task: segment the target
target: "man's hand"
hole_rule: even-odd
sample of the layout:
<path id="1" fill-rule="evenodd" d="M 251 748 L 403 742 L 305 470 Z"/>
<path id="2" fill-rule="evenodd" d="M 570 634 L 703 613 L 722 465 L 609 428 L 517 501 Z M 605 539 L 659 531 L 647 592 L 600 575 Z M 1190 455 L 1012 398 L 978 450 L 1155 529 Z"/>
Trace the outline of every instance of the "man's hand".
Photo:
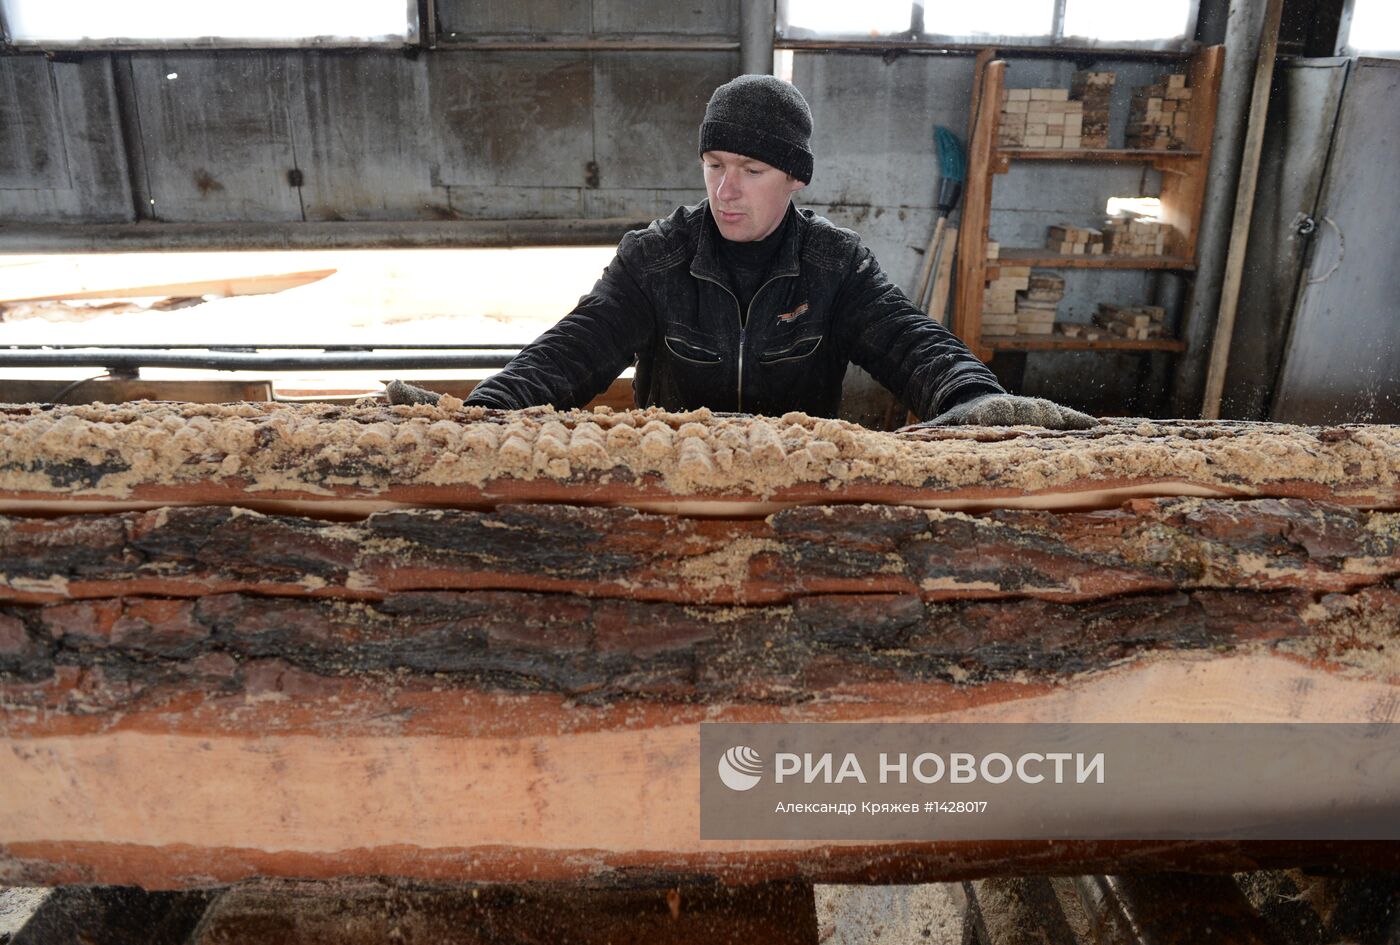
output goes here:
<path id="1" fill-rule="evenodd" d="M 956 425 L 1009 426 L 1030 425 L 1059 430 L 1088 429 L 1098 425 L 1099 421 L 1093 417 L 1042 398 L 1033 398 L 1004 394 L 988 394 L 957 406 L 928 421 L 903 428 L 898 432 L 907 432 L 941 426 Z"/>
<path id="2" fill-rule="evenodd" d="M 436 405 L 442 395 L 406 383 L 400 380 L 392 380 L 386 385 L 385 392 L 388 402 L 392 405 L 412 405 L 419 404 Z"/>

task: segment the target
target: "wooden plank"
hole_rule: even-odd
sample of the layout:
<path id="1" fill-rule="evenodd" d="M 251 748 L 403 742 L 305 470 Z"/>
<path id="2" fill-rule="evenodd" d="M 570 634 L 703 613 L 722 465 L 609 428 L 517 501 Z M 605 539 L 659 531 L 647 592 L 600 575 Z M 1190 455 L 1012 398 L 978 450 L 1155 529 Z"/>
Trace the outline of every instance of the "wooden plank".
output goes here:
<path id="1" fill-rule="evenodd" d="M 1269 0 L 1264 17 L 1238 180 L 1227 258 L 1203 398 L 1202 417 L 1214 418 L 1219 416 L 1225 376 L 1233 334 L 1234 320 L 1242 279 L 1252 216 L 1281 21 L 1283 0 Z"/>
<path id="2" fill-rule="evenodd" d="M 112 298 L 189 297 L 206 295 L 231 296 L 269 294 L 317 282 L 335 273 L 336 269 L 323 269 L 302 272 L 224 277 L 187 282 L 135 286 L 125 284 L 20 297 L 0 296 L 0 303 Z"/>
<path id="3" fill-rule="evenodd" d="M 996 58 L 996 48 L 981 48 L 975 53 L 973 65 L 973 81 L 967 130 L 965 140 L 971 142 L 976 129 L 977 118 L 980 113 L 980 105 L 986 66 Z"/>
<path id="4" fill-rule="evenodd" d="M 975 128 L 969 144 L 966 187 L 958 238 L 957 281 L 952 330 L 984 360 L 990 358 L 990 351 L 981 344 L 981 312 L 985 278 L 986 252 L 992 193 L 992 154 L 1000 112 L 1000 98 L 1006 67 L 1005 61 L 991 61 L 983 69 Z"/>
<path id="5" fill-rule="evenodd" d="M 1152 269 L 1191 271 L 1195 269 L 1194 260 L 1185 257 L 1165 255 L 1161 256 L 1135 256 L 1111 254 L 1085 255 L 1052 253 L 1040 248 L 1001 247 L 998 260 L 988 264 L 989 279 L 996 276 L 991 273 L 1002 265 L 1032 266 L 1044 268 Z"/>
<path id="6" fill-rule="evenodd" d="M 95 403 L 114 404 L 140 400 L 204 403 L 267 402 L 273 400 L 271 383 L 266 381 L 188 381 L 102 378 L 84 382 L 76 387 L 74 381 L 0 379 L 0 402 L 16 404 L 53 403 L 56 399 L 66 404 Z"/>
<path id="7" fill-rule="evenodd" d="M 1112 149 L 1022 148 L 997 148 L 998 154 L 1013 160 L 1059 161 L 1064 162 L 1152 163 L 1162 160 L 1199 159 L 1202 153 L 1194 149 L 1166 150 L 1158 149 Z"/>
<path id="8" fill-rule="evenodd" d="M 383 388 L 349 388 L 338 390 L 323 388 L 298 389 L 279 384 L 277 399 L 284 402 L 352 404 L 366 396 L 382 396 Z M 600 407 L 615 411 L 631 410 L 636 406 L 632 377 L 619 377 L 583 408 L 587 411 L 593 411 Z M 411 383 L 421 388 L 465 400 L 482 380 L 478 379 L 446 378 L 413 378 Z M 179 397 L 147 395 L 144 399 L 167 400 L 177 399 L 211 403 L 238 400 L 272 399 L 257 397 L 228 397 L 216 399 L 196 396 Z M 110 403 L 143 398 L 128 397 L 105 400 Z M 386 386 L 392 378 L 385 378 L 380 383 Z"/>
<path id="9" fill-rule="evenodd" d="M 952 282 L 952 272 L 958 237 L 958 227 L 945 227 L 944 248 L 939 257 L 929 310 L 929 314 L 946 327 L 949 321 L 948 303 Z"/>
<path id="10" fill-rule="evenodd" d="M 1021 351 L 1094 350 L 1151 351 L 1181 352 L 1185 350 L 1185 343 L 1171 339 L 1147 339 L 1101 338 L 1093 341 L 1085 338 L 1055 337 L 989 337 L 985 343 L 994 350 Z"/>
<path id="11" fill-rule="evenodd" d="M 613 381 L 606 390 L 587 404 L 585 410 L 592 411 L 599 407 L 604 407 L 616 411 L 627 411 L 636 407 L 632 378 L 618 378 Z M 411 382 L 416 386 L 432 391 L 453 396 L 464 400 L 481 381 L 474 379 L 415 379 Z"/>

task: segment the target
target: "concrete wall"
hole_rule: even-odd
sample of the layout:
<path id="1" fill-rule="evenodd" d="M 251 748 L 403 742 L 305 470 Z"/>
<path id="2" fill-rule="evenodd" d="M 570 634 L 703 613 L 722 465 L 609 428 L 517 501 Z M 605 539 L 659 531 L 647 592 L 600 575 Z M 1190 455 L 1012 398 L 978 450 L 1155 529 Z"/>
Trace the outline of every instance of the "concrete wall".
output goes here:
<path id="1" fill-rule="evenodd" d="M 0 220 L 12 223 L 122 222 L 140 218 L 178 223 L 640 217 L 649 218 L 695 198 L 698 163 L 692 153 L 696 121 L 710 90 L 737 72 L 738 52 L 527 52 L 441 51 L 411 59 L 392 51 L 305 51 L 154 52 L 87 56 L 77 63 L 52 62 L 39 55 L 0 56 Z M 124 138 L 120 110 L 128 110 L 132 137 Z"/>
<path id="2" fill-rule="evenodd" d="M 49 61 L 40 55 L 0 56 L 0 222 L 121 222 L 133 219 L 133 206 L 110 59 L 103 55 L 75 62 Z"/>

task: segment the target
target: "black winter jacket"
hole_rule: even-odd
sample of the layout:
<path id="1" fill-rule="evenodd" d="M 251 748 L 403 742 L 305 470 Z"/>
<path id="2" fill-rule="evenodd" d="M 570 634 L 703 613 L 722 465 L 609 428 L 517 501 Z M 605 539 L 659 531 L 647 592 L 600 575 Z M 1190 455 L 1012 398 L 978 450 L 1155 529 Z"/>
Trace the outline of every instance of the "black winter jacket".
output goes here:
<path id="1" fill-rule="evenodd" d="M 790 411 L 835 417 L 848 361 L 862 366 L 920 418 L 927 419 L 975 396 L 1003 391 L 993 375 L 961 341 L 917 308 L 886 276 L 857 235 L 811 212 L 790 207 L 787 234 L 766 280 L 755 293 L 745 318 L 717 249 L 718 232 L 705 201 L 623 236 L 616 255 L 594 287 L 564 319 L 520 352 L 502 371 L 477 386 L 466 403 L 508 409 L 547 404 L 566 409 L 586 404 L 635 361 L 634 397 L 638 406 L 657 405 L 672 411 L 700 408 L 777 415 Z"/>

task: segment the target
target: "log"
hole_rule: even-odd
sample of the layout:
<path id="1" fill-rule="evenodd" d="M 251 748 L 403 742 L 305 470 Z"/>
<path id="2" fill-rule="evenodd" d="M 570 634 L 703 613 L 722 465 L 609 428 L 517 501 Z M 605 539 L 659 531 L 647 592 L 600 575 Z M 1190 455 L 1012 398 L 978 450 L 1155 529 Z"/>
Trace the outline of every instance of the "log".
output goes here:
<path id="1" fill-rule="evenodd" d="M 418 881 L 614 883 L 666 887 L 698 882 L 959 880 L 1018 874 L 1311 866 L 1346 859 L 1395 867 L 1395 844 L 1237 841 L 986 841 L 881 843 L 699 840 L 697 795 L 700 722 L 903 721 L 1391 721 L 1400 702 L 1400 430 L 1390 427 L 1299 428 L 1260 424 L 1116 423 L 1078 434 L 996 427 L 886 435 L 827 420 L 627 412 L 476 412 L 446 399 L 437 407 L 140 404 L 7 411 L 0 426 L 0 883 L 102 882 L 170 889 L 250 879 L 396 876 Z"/>

